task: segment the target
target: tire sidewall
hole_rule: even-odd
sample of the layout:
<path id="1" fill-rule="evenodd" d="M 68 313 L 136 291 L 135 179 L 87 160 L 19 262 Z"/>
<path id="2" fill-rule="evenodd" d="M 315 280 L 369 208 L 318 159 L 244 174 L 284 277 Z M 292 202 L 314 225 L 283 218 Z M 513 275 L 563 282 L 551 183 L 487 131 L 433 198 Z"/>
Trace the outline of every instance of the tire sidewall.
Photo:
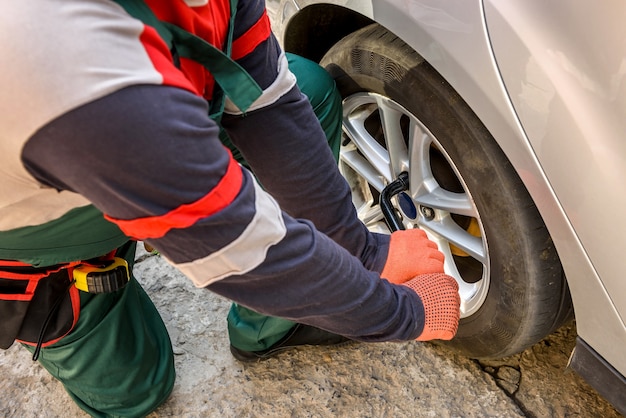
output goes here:
<path id="1" fill-rule="evenodd" d="M 500 357 L 513 354 L 542 338 L 552 330 L 555 313 L 561 291 L 546 288 L 546 283 L 561 283 L 558 258 L 545 228 L 521 181 L 493 138 L 467 105 L 441 77 L 417 54 L 401 43 L 385 42 L 378 36 L 368 36 L 368 32 L 377 28 L 367 28 L 350 39 L 346 39 L 335 46 L 321 62 L 334 78 L 343 97 L 359 92 L 373 92 L 391 98 L 425 124 L 450 157 L 470 191 L 479 213 L 490 256 L 490 283 L 485 302 L 475 314 L 461 320 L 457 337 L 446 344 L 471 357 L 480 358 Z M 544 302 L 536 303 L 540 297 Z"/>

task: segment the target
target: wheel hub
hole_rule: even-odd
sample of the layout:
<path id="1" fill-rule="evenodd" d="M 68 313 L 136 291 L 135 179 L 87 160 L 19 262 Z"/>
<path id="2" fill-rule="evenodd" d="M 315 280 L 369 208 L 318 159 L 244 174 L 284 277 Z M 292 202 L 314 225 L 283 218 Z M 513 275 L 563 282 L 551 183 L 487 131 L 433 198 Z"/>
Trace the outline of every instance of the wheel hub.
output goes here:
<path id="1" fill-rule="evenodd" d="M 401 210 L 406 217 L 414 221 L 417 217 L 417 209 L 412 199 L 406 192 L 401 192 L 398 196 L 399 205 Z"/>

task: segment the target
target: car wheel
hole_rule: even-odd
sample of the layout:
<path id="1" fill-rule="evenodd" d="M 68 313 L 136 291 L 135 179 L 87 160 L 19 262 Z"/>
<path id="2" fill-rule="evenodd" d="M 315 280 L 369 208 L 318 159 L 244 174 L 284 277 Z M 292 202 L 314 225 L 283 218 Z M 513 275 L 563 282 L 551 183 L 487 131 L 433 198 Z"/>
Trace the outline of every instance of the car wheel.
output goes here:
<path id="1" fill-rule="evenodd" d="M 352 188 L 353 200 L 360 217 L 371 230 L 388 232 L 379 204 L 379 196 L 384 187 L 405 171 L 409 177 L 409 189 L 394 196 L 392 201 L 405 228 L 423 228 L 446 256 L 445 271 L 458 280 L 461 297 L 461 320 L 457 336 L 446 344 L 473 358 L 499 358 L 519 352 L 542 339 L 570 317 L 571 302 L 557 253 L 539 214 L 516 172 L 487 130 L 461 98 L 424 59 L 394 35 L 377 25 L 371 25 L 344 38 L 330 49 L 321 62 L 335 80 L 343 98 L 343 120 L 344 136 L 340 159 L 340 169 Z"/>

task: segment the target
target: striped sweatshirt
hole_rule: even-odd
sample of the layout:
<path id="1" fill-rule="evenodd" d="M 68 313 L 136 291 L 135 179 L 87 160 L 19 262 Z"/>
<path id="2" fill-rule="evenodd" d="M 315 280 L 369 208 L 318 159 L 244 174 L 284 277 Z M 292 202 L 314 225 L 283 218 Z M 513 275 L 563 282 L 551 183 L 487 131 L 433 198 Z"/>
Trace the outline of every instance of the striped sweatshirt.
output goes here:
<path id="1" fill-rule="evenodd" d="M 196 62 L 175 56 L 153 28 L 128 15 L 123 8 L 110 0 L 33 0 L 24 2 L 5 2 L 0 22 L 2 65 L 0 69 L 0 258 L 22 260 L 37 265 L 88 258 L 107 245 L 113 248 L 129 238 L 148 242 L 199 287 L 205 287 L 258 312 L 294 320 L 363 341 L 411 340 L 423 329 L 424 315 L 420 298 L 406 287 L 391 285 L 379 275 L 388 253 L 388 236 L 369 233 L 355 215 L 348 186 L 339 173 L 323 133 L 307 99 L 299 91 L 271 29 L 263 0 L 238 0 L 231 55 L 257 82 L 264 92 L 244 114 L 227 98 L 222 125 L 255 174 L 238 165 L 218 138 L 219 128 L 207 115 L 215 87 L 212 75 Z M 156 16 L 223 48 L 231 12 L 228 0 L 145 0 Z M 52 242 L 64 247 L 63 260 L 47 257 Z"/>

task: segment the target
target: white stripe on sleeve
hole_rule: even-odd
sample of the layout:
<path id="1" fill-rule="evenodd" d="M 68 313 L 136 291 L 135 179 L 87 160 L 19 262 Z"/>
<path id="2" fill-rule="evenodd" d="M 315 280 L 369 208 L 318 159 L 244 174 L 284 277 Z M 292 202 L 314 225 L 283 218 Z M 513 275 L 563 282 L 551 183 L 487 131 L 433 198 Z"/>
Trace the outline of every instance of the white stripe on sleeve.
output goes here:
<path id="1" fill-rule="evenodd" d="M 230 276 L 244 274 L 252 270 L 264 262 L 268 249 L 282 240 L 286 234 L 286 229 L 280 208 L 276 201 L 259 186 L 254 180 L 256 214 L 241 235 L 230 244 L 206 257 L 187 263 L 174 265 L 193 281 L 195 287 L 204 287 L 214 282 Z"/>

